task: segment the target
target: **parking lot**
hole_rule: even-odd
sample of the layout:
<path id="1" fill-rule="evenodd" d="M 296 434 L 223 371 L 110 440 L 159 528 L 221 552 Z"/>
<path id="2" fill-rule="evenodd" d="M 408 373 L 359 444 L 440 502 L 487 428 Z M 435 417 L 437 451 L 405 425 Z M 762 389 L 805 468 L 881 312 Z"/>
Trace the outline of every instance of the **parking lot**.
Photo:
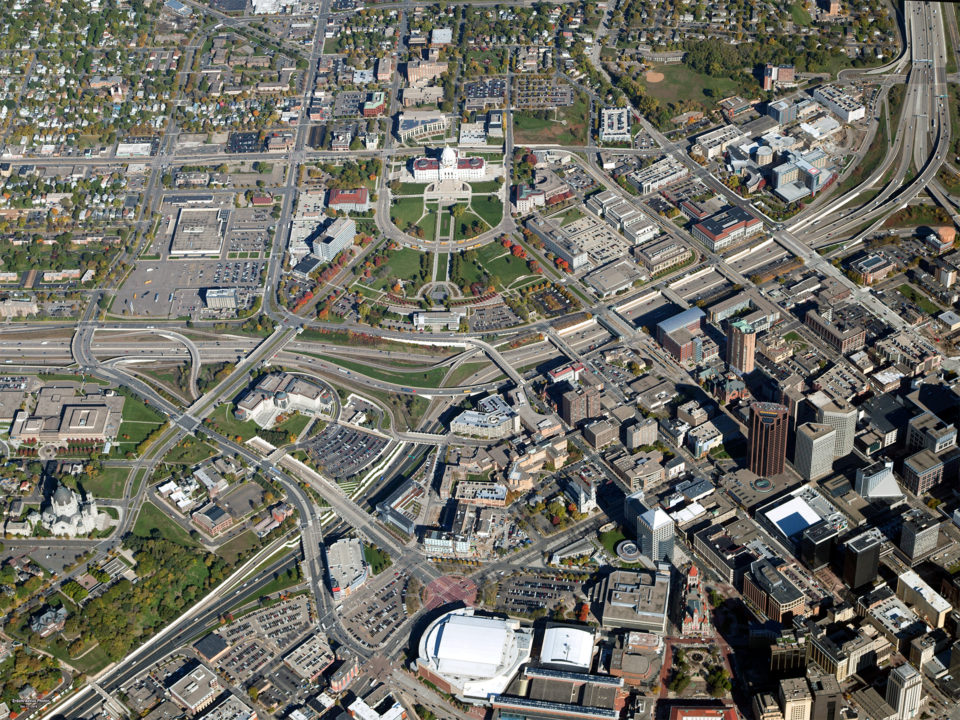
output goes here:
<path id="1" fill-rule="evenodd" d="M 345 611 L 344 624 L 347 630 L 364 645 L 368 647 L 377 647 L 388 641 L 397 631 L 407 618 L 405 599 L 408 578 L 405 571 L 396 572 L 389 569 L 370 582 L 370 586 L 361 590 L 358 603 L 353 599 L 348 599 L 347 603 L 352 605 L 352 609 Z"/>
<path id="2" fill-rule="evenodd" d="M 200 259 L 141 261 L 119 291 L 111 309 L 114 314 L 162 317 L 198 314 L 203 306 L 198 290 L 218 286 L 258 288 L 261 284 L 267 261 L 254 260 L 240 261 L 227 261 L 206 258 Z"/>
<path id="3" fill-rule="evenodd" d="M 334 107 L 334 117 L 358 117 L 361 113 L 361 107 L 365 98 L 365 93 L 358 91 L 343 91 L 336 95 Z"/>
<path id="4" fill-rule="evenodd" d="M 687 302 L 694 303 L 698 300 L 713 297 L 731 286 L 725 277 L 712 268 L 710 271 L 689 279 L 685 282 L 675 282 L 670 287 Z"/>
<path id="5" fill-rule="evenodd" d="M 517 576 L 509 577 L 501 581 L 497 596 L 497 607 L 508 613 L 519 613 L 528 614 L 540 609 L 551 609 L 561 602 L 572 607 L 575 601 L 574 595 L 578 590 L 581 583 L 563 579 L 560 575 L 546 575 L 525 573 Z"/>
<path id="6" fill-rule="evenodd" d="M 476 331 L 485 331 L 502 329 L 513 326 L 519 323 L 519 319 L 511 309 L 503 303 L 497 305 L 485 306 L 474 309 L 469 321 L 471 330 Z"/>
<path id="7" fill-rule="evenodd" d="M 344 479 L 356 474 L 375 460 L 384 450 L 388 443 L 387 439 L 376 436 L 337 424 L 332 424 L 322 431 L 306 448 L 308 453 L 323 471 L 336 479 Z"/>
<path id="8" fill-rule="evenodd" d="M 258 132 L 236 132 L 230 134 L 227 145 L 228 152 L 235 153 L 246 153 L 257 152 L 261 149 L 261 145 Z"/>

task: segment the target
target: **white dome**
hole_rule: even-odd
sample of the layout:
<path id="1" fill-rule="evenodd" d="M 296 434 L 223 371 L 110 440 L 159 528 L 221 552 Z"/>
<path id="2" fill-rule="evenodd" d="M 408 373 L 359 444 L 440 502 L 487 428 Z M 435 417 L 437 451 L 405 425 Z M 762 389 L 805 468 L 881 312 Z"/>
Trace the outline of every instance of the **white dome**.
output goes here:
<path id="1" fill-rule="evenodd" d="M 441 155 L 441 166 L 450 167 L 456 164 L 457 160 L 457 153 L 452 147 L 445 147 Z"/>

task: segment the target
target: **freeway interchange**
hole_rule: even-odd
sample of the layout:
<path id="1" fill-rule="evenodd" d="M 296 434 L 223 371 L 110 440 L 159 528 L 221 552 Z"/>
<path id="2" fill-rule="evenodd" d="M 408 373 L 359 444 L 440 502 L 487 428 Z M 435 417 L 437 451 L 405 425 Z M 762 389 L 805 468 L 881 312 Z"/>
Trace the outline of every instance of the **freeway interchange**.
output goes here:
<path id="1" fill-rule="evenodd" d="M 504 351 L 479 333 L 409 333 L 352 323 L 326 323 L 304 318 L 277 304 L 276 290 L 283 272 L 283 236 L 276 233 L 263 289 L 263 311 L 277 326 L 267 338 L 205 330 L 202 323 L 188 336 L 177 321 L 110 321 L 99 317 L 100 291 L 92 296 L 84 316 L 78 324 L 24 323 L 0 328 L 0 361 L 10 370 L 70 369 L 127 388 L 169 418 L 159 438 L 134 465 L 130 477 L 149 476 L 173 445 L 202 428 L 209 441 L 223 452 L 239 456 L 281 484 L 299 516 L 299 544 L 294 553 L 253 572 L 247 567 L 179 618 L 135 654 L 103 672 L 93 685 L 81 687 L 50 712 L 51 716 L 88 717 L 101 703 L 99 691 L 113 693 L 216 623 L 224 608 L 268 585 L 273 575 L 299 561 L 318 609 L 316 624 L 334 639 L 367 659 L 372 651 L 359 645 L 339 622 L 339 612 L 324 584 L 322 511 L 287 468 L 202 424 L 220 405 L 232 402 L 259 370 L 274 364 L 346 382 L 360 390 L 418 396 L 450 402 L 474 395 L 528 386 L 528 373 L 517 370 L 559 353 L 575 361 L 579 353 L 555 333 L 551 321 L 539 320 L 504 332 L 496 344 L 522 333 L 543 333 L 546 344 Z M 878 231 L 888 215 L 907 206 L 925 191 L 955 206 L 936 178 L 952 143 L 946 69 L 948 48 L 943 23 L 955 31 L 956 17 L 946 18 L 940 4 L 908 0 L 904 4 L 906 85 L 902 114 L 891 136 L 890 150 L 865 182 L 844 195 L 806 209 L 785 224 L 763 219 L 774 241 L 815 269 L 845 285 L 864 307 L 898 330 L 913 331 L 896 312 L 845 276 L 819 250 L 837 245 L 838 251 L 851 248 Z M 304 329 L 353 330 L 396 343 L 414 342 L 473 352 L 489 361 L 493 371 L 452 387 L 418 388 L 343 369 L 335 359 L 386 364 L 419 358 L 402 350 L 344 349 L 333 344 L 301 339 L 299 330 Z M 307 484 L 328 503 L 338 521 L 390 554 L 394 563 L 426 585 L 442 574 L 416 548 L 383 528 L 365 508 L 333 482 L 322 478 Z M 663 375 L 681 380 L 686 375 L 657 349 L 651 338 L 624 323 L 616 309 L 649 291 L 648 287 L 608 301 L 592 301 L 584 310 L 619 328 L 625 341 L 647 350 Z M 397 445 L 411 443 L 414 452 L 391 461 L 383 476 L 395 477 L 438 447 L 480 444 L 439 432 L 403 432 L 391 426 L 383 432 Z M 160 393 L 137 372 L 138 365 L 159 361 L 190 362 L 189 401 L 179 405 Z M 688 156 L 684 148 L 641 121 L 664 153 L 675 157 L 712 190 L 739 207 L 753 207 Z M 232 363 L 233 371 L 203 394 L 197 387 L 197 374 L 202 363 Z M 296 126 L 296 144 L 290 158 L 291 167 L 331 154 L 306 150 L 306 115 Z M 125 498 L 126 510 L 117 538 L 129 531 L 150 484 L 144 481 L 137 494 Z M 732 282 L 746 285 L 749 281 L 718 254 L 704 253 L 704 260 Z M 292 216 L 297 173 L 289 172 L 279 227 L 287 227 Z M 388 238 L 396 231 L 387 222 L 389 193 L 382 186 L 377 223 Z M 495 567 L 511 567 L 551 549 L 558 543 L 540 544 Z M 604 187 L 616 187 L 591 158 L 587 171 Z M 387 159 L 410 151 L 387 144 L 381 151 L 357 151 Z M 479 238 L 480 242 L 517 227 L 507 213 L 503 223 Z M 90 547 L 101 558 L 115 543 L 108 539 Z M 322 42 L 314 44 L 310 65 L 314 73 Z M 952 357 L 944 362 L 945 369 L 960 370 L 960 358 Z M 318 17 L 327 18 L 331 0 L 323 0 Z M 508 125 L 507 158 L 512 155 L 512 131 Z M 395 104 L 397 87 L 394 82 L 390 101 Z M 18 339 L 2 341 L 8 332 Z M 900 66 L 888 74 L 900 76 Z"/>

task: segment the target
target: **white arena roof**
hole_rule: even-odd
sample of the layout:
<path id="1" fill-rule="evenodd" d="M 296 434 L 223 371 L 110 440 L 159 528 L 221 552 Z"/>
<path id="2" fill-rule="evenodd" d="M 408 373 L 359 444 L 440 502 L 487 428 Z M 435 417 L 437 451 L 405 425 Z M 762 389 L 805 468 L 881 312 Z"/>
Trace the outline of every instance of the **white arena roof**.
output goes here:
<path id="1" fill-rule="evenodd" d="M 792 499 L 780 505 L 765 513 L 767 519 L 778 527 L 785 537 L 791 538 L 822 519 L 805 500 L 799 497 L 793 497 Z"/>
<path id="2" fill-rule="evenodd" d="M 507 634 L 507 629 L 503 621 L 493 618 L 458 615 L 453 615 L 439 629 L 434 650 L 440 672 L 458 675 L 468 675 L 479 676 L 495 674 L 504 657 Z"/>
<path id="3" fill-rule="evenodd" d="M 532 641 L 532 629 L 521 626 L 518 620 L 475 616 L 472 607 L 452 611 L 435 619 L 426 629 L 420 640 L 417 664 L 421 673 L 427 672 L 426 677 L 442 678 L 450 684 L 451 690 L 456 696 L 484 698 L 504 692 L 521 665 L 529 660 Z"/>
<path id="4" fill-rule="evenodd" d="M 540 656 L 540 663 L 587 670 L 591 667 L 594 644 L 594 636 L 592 632 L 579 628 L 560 626 L 548 628 L 544 634 Z"/>

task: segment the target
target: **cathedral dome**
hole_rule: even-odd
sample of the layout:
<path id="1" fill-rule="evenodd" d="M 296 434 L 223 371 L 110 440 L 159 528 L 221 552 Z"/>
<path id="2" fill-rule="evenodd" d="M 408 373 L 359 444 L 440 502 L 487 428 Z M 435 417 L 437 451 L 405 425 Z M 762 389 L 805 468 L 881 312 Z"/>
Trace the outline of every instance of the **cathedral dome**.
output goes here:
<path id="1" fill-rule="evenodd" d="M 451 167 L 455 165 L 457 161 L 457 153 L 452 147 L 445 147 L 441 155 L 441 165 L 445 167 Z"/>

